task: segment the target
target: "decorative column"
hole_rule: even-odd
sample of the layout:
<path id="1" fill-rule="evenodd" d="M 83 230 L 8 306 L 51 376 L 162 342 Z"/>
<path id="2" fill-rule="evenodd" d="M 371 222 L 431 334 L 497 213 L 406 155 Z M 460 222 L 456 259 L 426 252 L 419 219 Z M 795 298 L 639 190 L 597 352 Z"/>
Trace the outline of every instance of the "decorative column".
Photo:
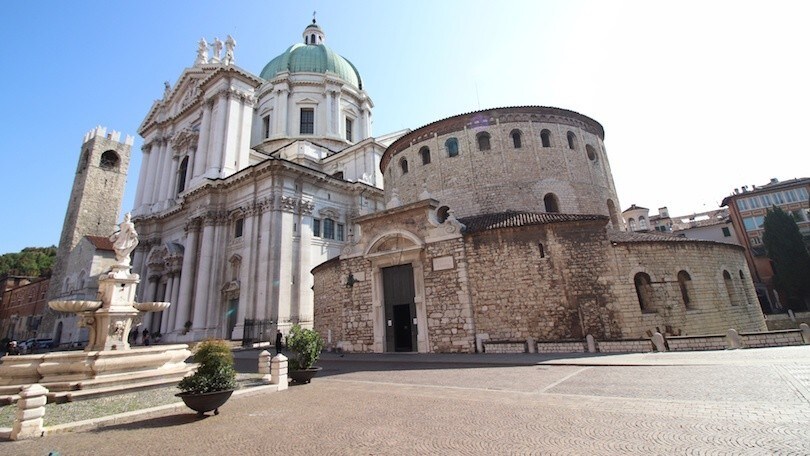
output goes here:
<path id="1" fill-rule="evenodd" d="M 257 221 L 258 207 L 252 206 L 244 214 L 244 228 L 243 232 L 244 242 L 244 246 L 242 250 L 242 262 L 239 279 L 240 287 L 239 303 L 237 308 L 236 325 L 233 332 L 233 339 L 241 339 L 244 334 L 244 320 L 246 316 L 246 309 L 253 306 L 254 302 L 254 292 L 256 285 L 253 279 L 254 247 L 257 243 L 257 230 L 253 228 Z"/>
<path id="2" fill-rule="evenodd" d="M 189 320 L 194 283 L 195 272 L 197 265 L 197 247 L 200 224 L 200 219 L 196 218 L 190 221 L 186 228 L 187 234 L 185 246 L 178 300 L 176 304 L 177 308 L 173 329 L 177 331 L 183 331 L 185 322 Z"/>
<path id="3" fill-rule="evenodd" d="M 276 105 L 274 112 L 279 114 L 275 116 L 277 125 L 275 130 L 279 136 L 283 136 L 285 137 L 290 135 L 289 130 L 288 108 L 289 86 L 285 83 L 276 85 Z M 296 136 L 300 133 L 296 131 Z"/>
<path id="4" fill-rule="evenodd" d="M 219 178 L 220 174 L 224 152 L 223 142 L 224 132 L 225 114 L 227 102 L 226 92 L 220 92 L 216 97 L 216 104 L 213 109 L 212 118 L 210 129 L 211 133 L 211 138 L 209 138 L 207 168 L 205 174 L 206 178 Z"/>
<path id="5" fill-rule="evenodd" d="M 215 214 L 209 212 L 206 216 L 203 222 L 203 231 L 200 246 L 199 266 L 197 269 L 195 289 L 196 293 L 192 310 L 192 328 L 196 331 L 200 331 L 205 329 L 206 319 L 206 313 L 212 297 L 208 296 L 209 288 L 209 281 L 211 277 L 213 247 L 216 218 Z"/>
<path id="6" fill-rule="evenodd" d="M 137 211 L 143 203 L 143 198 L 149 166 L 150 152 L 150 146 L 146 145 L 141 146 L 142 158 L 135 198 L 134 203 L 134 207 Z"/>
<path id="7" fill-rule="evenodd" d="M 256 237 L 259 246 L 257 260 L 257 268 L 258 286 L 255 293 L 255 300 L 252 304 L 252 317 L 256 319 L 265 319 L 273 316 L 272 310 L 268 308 L 273 306 L 277 298 L 277 284 L 274 280 L 273 271 L 273 264 L 278 251 L 271 251 L 271 242 L 277 236 L 271 224 L 271 220 L 277 212 L 273 209 L 273 200 L 267 200 L 261 207 L 261 215 L 259 219 L 259 232 Z"/>
<path id="8" fill-rule="evenodd" d="M 227 261 L 225 248 L 230 235 L 226 221 L 223 213 L 216 213 L 214 217 L 213 234 L 211 254 L 211 263 L 209 269 L 207 300 L 208 303 L 205 316 L 205 329 L 216 328 L 222 323 L 224 314 L 217 312 L 221 309 L 222 295 L 221 291 L 222 281 L 222 277 L 221 272 L 225 269 L 224 265 Z M 206 334 L 205 338 L 213 335 Z"/>
<path id="9" fill-rule="evenodd" d="M 177 305 L 175 304 L 179 301 L 180 285 L 182 282 L 182 272 L 178 270 L 175 274 L 175 285 L 173 288 L 173 292 L 171 297 L 171 301 L 174 305 L 170 307 L 169 319 L 165 327 L 169 330 L 171 330 L 176 327 L 177 315 L 176 309 Z"/>
<path id="10" fill-rule="evenodd" d="M 164 159 L 163 157 L 162 171 L 160 175 L 160 188 L 157 202 L 162 202 L 168 200 L 171 196 L 170 184 L 173 179 L 173 175 L 175 170 L 174 166 L 175 162 L 171 136 L 166 136 L 163 148 Z"/>
<path id="11" fill-rule="evenodd" d="M 310 296 L 312 292 L 312 284 L 310 281 L 312 276 L 310 272 L 311 268 L 310 252 L 312 240 L 312 233 L 310 225 L 306 224 L 306 219 L 310 217 L 314 208 L 314 203 L 311 201 L 302 201 L 299 205 L 298 222 L 300 235 L 299 238 L 299 250 L 298 259 L 294 273 L 296 278 L 293 286 L 295 290 L 294 297 L 291 301 L 297 303 L 297 314 L 299 323 L 308 323 L 307 327 L 311 327 L 312 321 L 312 300 Z"/>
<path id="12" fill-rule="evenodd" d="M 146 166 L 142 166 L 142 177 L 144 177 L 144 183 L 141 196 L 142 198 L 140 204 L 141 206 L 147 206 L 151 205 L 154 191 L 155 174 L 154 165 L 158 158 L 159 151 L 157 147 L 157 141 L 154 140 L 143 147 L 148 148 L 148 152 L 145 152 L 145 157 L 149 157 L 145 162 Z M 146 212 L 145 207 L 140 212 Z"/>
<path id="13" fill-rule="evenodd" d="M 198 146 L 194 155 L 194 165 L 192 173 L 191 185 L 196 185 L 197 181 L 203 178 L 207 167 L 209 143 L 210 143 L 210 129 L 213 103 L 213 99 L 204 100 L 203 107 L 203 111 L 200 129 Z"/>

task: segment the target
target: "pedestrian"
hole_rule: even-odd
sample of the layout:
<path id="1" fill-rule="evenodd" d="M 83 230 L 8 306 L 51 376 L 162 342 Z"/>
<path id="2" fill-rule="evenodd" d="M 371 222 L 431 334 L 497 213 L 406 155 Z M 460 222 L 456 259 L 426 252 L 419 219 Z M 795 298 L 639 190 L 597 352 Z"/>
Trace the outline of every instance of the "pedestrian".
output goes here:
<path id="1" fill-rule="evenodd" d="M 19 351 L 16 340 L 12 340 L 8 342 L 7 350 L 7 354 L 10 355 L 19 355 Z"/>
<path id="2" fill-rule="evenodd" d="M 130 345 L 135 345 L 137 340 L 138 332 L 137 326 L 134 326 L 131 330 L 128 336 L 128 341 Z"/>
<path id="3" fill-rule="evenodd" d="M 281 331 L 277 330 L 275 345 L 277 354 L 280 354 L 282 348 L 282 342 L 283 336 Z"/>
<path id="4" fill-rule="evenodd" d="M 142 333 L 142 342 L 144 346 L 149 346 L 150 344 L 150 335 L 149 330 L 145 328 Z"/>

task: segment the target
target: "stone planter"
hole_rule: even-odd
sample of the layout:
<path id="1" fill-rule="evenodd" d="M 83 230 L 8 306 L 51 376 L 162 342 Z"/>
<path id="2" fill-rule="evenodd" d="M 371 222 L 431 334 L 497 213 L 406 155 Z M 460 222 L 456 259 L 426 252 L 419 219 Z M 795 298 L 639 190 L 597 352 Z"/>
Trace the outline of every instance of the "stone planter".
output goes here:
<path id="1" fill-rule="evenodd" d="M 213 410 L 215 415 L 219 415 L 218 408 L 227 402 L 234 390 L 225 390 L 206 393 L 190 393 L 184 392 L 174 395 L 181 398 L 187 406 L 198 413 L 198 416 L 203 416 L 205 413 Z"/>
<path id="2" fill-rule="evenodd" d="M 323 368 L 319 367 L 311 367 L 313 368 L 298 370 L 289 370 L 288 375 L 291 380 L 296 383 L 303 384 L 310 383 L 311 379 Z"/>

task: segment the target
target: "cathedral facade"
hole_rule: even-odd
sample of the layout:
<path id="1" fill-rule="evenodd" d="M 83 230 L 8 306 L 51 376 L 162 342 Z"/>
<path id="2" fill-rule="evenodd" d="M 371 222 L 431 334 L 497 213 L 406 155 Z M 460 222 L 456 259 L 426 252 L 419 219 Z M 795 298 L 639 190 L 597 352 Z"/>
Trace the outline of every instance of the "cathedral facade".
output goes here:
<path id="1" fill-rule="evenodd" d="M 143 157 L 132 218 L 142 239 L 133 259 L 133 272 L 140 274 L 139 301 L 172 301 L 170 309 L 143 322 L 153 333 L 160 332 L 163 341 L 198 340 L 209 337 L 243 339 L 245 319 L 269 322 L 271 335 L 296 323 L 312 328 L 313 300 L 311 268 L 338 254 L 352 234 L 352 219 L 382 208 L 382 175 L 379 165 L 384 149 L 402 133 L 374 138 L 370 135 L 373 103 L 363 88 L 362 79 L 352 64 L 326 46 L 323 30 L 313 21 L 304 31 L 301 41 L 270 61 L 257 76 L 235 65 L 233 38 L 214 41 L 212 54 L 208 43 L 201 39 L 195 64 L 182 73 L 173 87 L 167 83 L 163 98 L 155 102 L 138 131 L 144 139 Z"/>

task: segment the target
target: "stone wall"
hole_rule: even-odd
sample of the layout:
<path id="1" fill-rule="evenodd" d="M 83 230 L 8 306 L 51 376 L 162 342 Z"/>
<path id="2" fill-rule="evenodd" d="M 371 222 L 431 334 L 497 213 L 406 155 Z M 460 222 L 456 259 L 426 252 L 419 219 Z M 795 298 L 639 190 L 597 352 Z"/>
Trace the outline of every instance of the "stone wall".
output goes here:
<path id="1" fill-rule="evenodd" d="M 729 347 L 725 335 L 707 335 L 705 336 L 669 336 L 666 338 L 669 351 L 693 351 L 716 350 L 723 350 Z"/>
<path id="2" fill-rule="evenodd" d="M 485 353 L 498 353 L 502 354 L 507 353 L 526 353 L 527 349 L 526 344 L 517 342 L 484 342 L 484 349 Z"/>
<path id="3" fill-rule="evenodd" d="M 562 341 L 556 342 L 552 341 L 548 342 L 542 341 L 544 342 L 537 342 L 536 347 L 537 353 L 582 353 L 588 350 L 584 341 Z"/>
<path id="4" fill-rule="evenodd" d="M 541 225 L 481 232 L 466 237 L 472 302 L 474 306 L 477 332 L 492 340 L 525 340 L 531 337 L 537 340 L 581 339 L 589 333 L 597 337 L 619 337 L 621 331 L 608 304 L 614 300 L 609 285 L 599 279 L 610 272 L 606 268 L 604 231 L 600 226 L 604 221 Z"/>
<path id="5" fill-rule="evenodd" d="M 681 335 L 723 333 L 730 328 L 736 328 L 741 331 L 764 331 L 766 327 L 742 251 L 739 247 L 723 244 L 695 241 L 645 242 L 614 243 L 612 251 L 616 266 L 615 290 L 619 300 L 623 337 L 632 338 L 648 336 L 657 330 L 664 334 Z M 634 282 L 635 275 L 641 272 L 648 274 L 652 281 L 651 299 L 653 306 L 651 311 L 642 312 Z M 690 303 L 685 305 L 677 277 L 680 270 L 686 271 L 691 278 L 687 286 Z M 723 270 L 730 272 L 730 295 L 723 277 Z"/>
<path id="6" fill-rule="evenodd" d="M 492 110 L 478 116 L 464 115 L 438 122 L 436 128 L 428 126 L 408 134 L 386 151 L 383 161 L 387 202 L 395 194 L 404 205 L 420 200 L 425 189 L 436 199 L 453 209 L 458 217 L 509 210 L 545 211 L 543 197 L 549 193 L 555 194 L 559 202 L 559 212 L 610 215 L 606 201 L 610 200 L 618 207 L 618 201 L 600 132 L 577 120 L 581 115 L 563 110 L 556 116 L 544 116 L 542 108 L 514 108 L 521 112 L 513 113 L 511 108 Z M 483 132 L 490 134 L 490 150 L 479 150 L 477 135 Z M 450 158 L 446 143 L 452 137 L 458 141 L 458 155 Z M 541 133 L 548 129 L 551 137 L 550 147 L 542 147 Z M 425 147 L 430 151 L 430 163 L 424 164 L 420 151 Z M 574 149 L 569 148 L 567 137 L 568 131 L 576 136 Z M 515 148 L 512 132 L 520 132 L 520 148 Z M 404 174 L 401 163 L 404 158 L 408 163 L 408 172 Z M 589 156 L 586 146 L 592 150 Z"/>
<path id="7" fill-rule="evenodd" d="M 597 351 L 603 353 L 644 353 L 653 351 L 653 346 L 650 340 L 646 339 L 640 340 L 628 340 L 606 341 L 597 341 Z"/>

